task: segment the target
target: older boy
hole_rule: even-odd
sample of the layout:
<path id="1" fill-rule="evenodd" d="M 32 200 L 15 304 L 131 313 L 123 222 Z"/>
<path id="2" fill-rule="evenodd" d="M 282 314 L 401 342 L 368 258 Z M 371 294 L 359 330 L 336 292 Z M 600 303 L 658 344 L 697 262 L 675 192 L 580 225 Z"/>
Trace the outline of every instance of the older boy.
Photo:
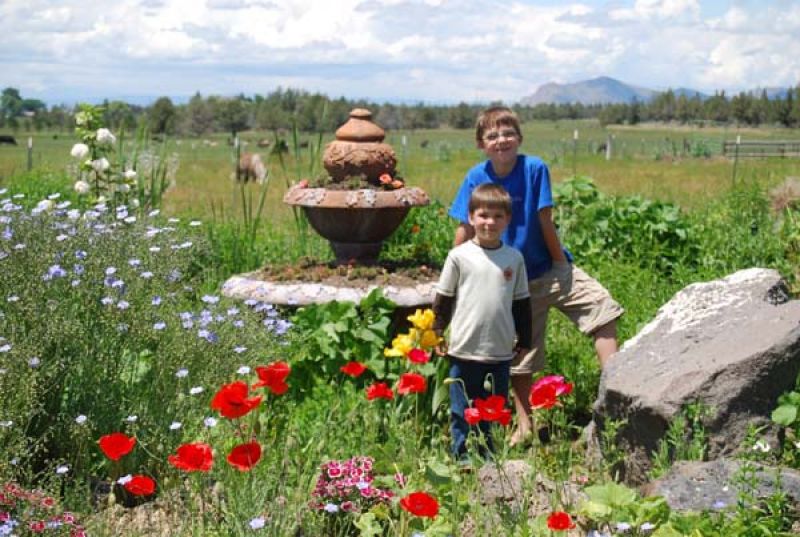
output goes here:
<path id="1" fill-rule="evenodd" d="M 548 309 L 552 306 L 560 310 L 585 334 L 594 337 L 595 348 L 601 367 L 617 351 L 616 321 L 624 311 L 603 286 L 573 264 L 571 254 L 562 246 L 552 219 L 553 202 L 548 168 L 540 158 L 518 153 L 522 138 L 519 120 L 513 111 L 505 107 L 492 107 L 480 113 L 476 126 L 476 143 L 488 159 L 469 170 L 451 207 L 449 214 L 461 222 L 456 231 L 454 243 L 458 245 L 470 240 L 476 232 L 468 218 L 467 204 L 471 193 L 478 185 L 489 183 L 503 186 L 512 196 L 512 218 L 501 240 L 522 252 L 528 273 L 532 310 L 532 349 L 526 356 L 515 359 L 511 369 L 511 382 L 518 416 L 517 427 L 512 437 L 512 444 L 528 440 L 532 433 L 531 412 L 528 397 L 532 384 L 532 374 L 545 367 L 545 333 Z"/>
<path id="2" fill-rule="evenodd" d="M 485 399 L 491 395 L 502 395 L 507 401 L 508 395 L 510 363 L 516 353 L 526 354 L 530 346 L 530 303 L 524 259 L 519 251 L 503 244 L 501 237 L 511 218 L 511 197 L 500 185 L 484 183 L 471 192 L 467 210 L 469 224 L 474 231 L 472 238 L 449 252 L 437 286 L 434 307 L 436 315 L 435 328 L 439 334 L 450 324 L 448 351 L 450 362 L 450 377 L 459 380 L 450 385 L 452 454 L 461 460 L 466 454 L 466 440 L 470 428 L 463 413 L 474 398 Z M 489 450 L 493 449 L 488 422 L 481 421 L 479 427 L 485 435 Z"/>

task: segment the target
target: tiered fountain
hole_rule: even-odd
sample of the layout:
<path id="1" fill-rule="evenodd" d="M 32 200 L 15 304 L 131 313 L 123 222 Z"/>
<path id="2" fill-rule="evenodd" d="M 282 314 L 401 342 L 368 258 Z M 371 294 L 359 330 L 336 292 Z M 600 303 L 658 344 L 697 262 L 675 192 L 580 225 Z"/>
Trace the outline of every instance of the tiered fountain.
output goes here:
<path id="1" fill-rule="evenodd" d="M 428 195 L 420 188 L 407 186 L 396 178 L 396 158 L 393 148 L 384 142 L 385 131 L 371 120 L 371 113 L 364 109 L 353 109 L 348 121 L 336 131 L 336 139 L 325 148 L 323 164 L 329 176 L 324 186 L 317 187 L 304 180 L 291 187 L 284 197 L 284 203 L 301 207 L 315 231 L 328 240 L 334 253 L 336 265 L 359 266 L 376 266 L 382 242 L 397 229 L 412 207 L 429 204 Z M 273 281 L 257 272 L 232 277 L 223 286 L 223 294 L 237 298 L 252 298 L 279 305 L 302 305 L 342 300 L 359 301 L 379 284 L 351 285 L 323 281 Z M 386 284 L 381 285 L 385 296 L 400 306 L 408 308 L 430 304 L 433 297 L 433 281 L 400 284 L 389 278 Z"/>

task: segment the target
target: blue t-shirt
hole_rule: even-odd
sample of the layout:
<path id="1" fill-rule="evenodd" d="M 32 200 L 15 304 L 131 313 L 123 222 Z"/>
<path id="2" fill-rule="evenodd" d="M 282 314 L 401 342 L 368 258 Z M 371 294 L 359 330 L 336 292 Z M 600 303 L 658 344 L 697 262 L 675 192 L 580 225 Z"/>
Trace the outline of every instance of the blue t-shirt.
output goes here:
<path id="1" fill-rule="evenodd" d="M 490 160 L 480 163 L 469 170 L 450 208 L 449 215 L 467 225 L 469 200 L 473 189 L 480 184 L 491 182 L 501 185 L 508 191 L 512 198 L 512 213 L 510 222 L 502 237 L 503 242 L 519 250 L 523 255 L 529 280 L 533 280 L 549 270 L 552 265 L 552 260 L 544 240 L 538 216 L 540 210 L 553 206 L 549 172 L 546 164 L 539 157 L 519 155 L 511 173 L 502 178 L 497 177 Z M 565 254 L 568 260 L 573 261 L 571 256 L 565 248 Z"/>

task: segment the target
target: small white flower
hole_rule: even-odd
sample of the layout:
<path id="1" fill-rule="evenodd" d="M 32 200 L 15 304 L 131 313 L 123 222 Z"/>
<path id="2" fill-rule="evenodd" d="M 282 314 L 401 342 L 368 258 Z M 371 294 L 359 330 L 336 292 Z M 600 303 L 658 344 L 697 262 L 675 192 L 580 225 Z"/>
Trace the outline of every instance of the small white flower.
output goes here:
<path id="1" fill-rule="evenodd" d="M 329 513 L 336 513 L 339 511 L 339 507 L 336 504 L 332 503 L 328 503 L 324 506 L 324 510 Z"/>
<path id="2" fill-rule="evenodd" d="M 136 415 L 128 415 L 126 419 L 127 422 L 132 423 L 136 422 L 138 420 L 138 416 Z"/>
<path id="3" fill-rule="evenodd" d="M 131 188 L 130 185 L 123 183 L 116 185 L 116 191 L 122 193 L 126 193 L 130 192 Z"/>
<path id="4" fill-rule="evenodd" d="M 149 250 L 150 252 L 157 253 L 161 251 L 161 248 L 157 246 L 152 246 L 154 247 L 150 247 Z"/>
<path id="5" fill-rule="evenodd" d="M 28 360 L 28 364 L 31 368 L 35 368 L 38 367 L 41 363 L 41 362 L 40 358 L 36 357 L 32 357 Z"/>
<path id="6" fill-rule="evenodd" d="M 137 220 L 135 216 L 129 216 L 125 218 L 124 219 L 123 221 L 128 224 L 133 224 Z"/>
<path id="7" fill-rule="evenodd" d="M 639 526 L 640 531 L 647 533 L 648 533 L 655 529 L 655 524 L 648 522 L 646 522 Z"/>
<path id="8" fill-rule="evenodd" d="M 189 372 L 189 370 L 185 368 L 181 368 L 174 375 L 178 378 L 184 378 L 188 376 Z"/>
<path id="9" fill-rule="evenodd" d="M 94 171 L 98 174 L 104 172 L 110 168 L 110 163 L 104 156 L 99 159 L 93 160 L 90 164 Z"/>
<path id="10" fill-rule="evenodd" d="M 148 217 L 154 217 L 160 214 L 160 210 L 158 209 L 154 209 L 148 213 Z"/>
<path id="11" fill-rule="evenodd" d="M 109 129 L 105 128 L 99 128 L 96 133 L 96 138 L 97 142 L 101 144 L 108 145 L 112 144 L 116 141 L 116 137 L 111 133 Z"/>
<path id="12" fill-rule="evenodd" d="M 630 523 L 624 522 L 618 522 L 616 525 L 616 531 L 622 533 L 626 533 L 631 530 L 632 527 Z"/>
<path id="13" fill-rule="evenodd" d="M 123 172 L 123 176 L 126 180 L 131 181 L 135 180 L 137 176 L 137 172 L 136 171 L 131 169 L 128 169 Z"/>
<path id="14" fill-rule="evenodd" d="M 75 418 L 75 422 L 80 425 L 80 424 L 84 424 L 87 420 L 87 416 L 81 414 Z"/>
<path id="15" fill-rule="evenodd" d="M 182 423 L 177 421 L 174 421 L 170 424 L 169 429 L 172 430 L 177 430 L 181 428 L 182 427 Z"/>
<path id="16" fill-rule="evenodd" d="M 203 422 L 206 427 L 211 428 L 216 426 L 218 422 L 216 418 L 212 417 L 206 417 Z"/>
<path id="17" fill-rule="evenodd" d="M 264 528 L 265 524 L 265 518 L 263 517 L 257 517 L 252 519 L 251 519 L 249 523 L 250 528 L 255 530 Z"/>
<path id="18" fill-rule="evenodd" d="M 55 473 L 59 475 L 61 475 L 65 474 L 69 471 L 69 467 L 66 465 L 61 465 L 56 468 Z"/>
<path id="19" fill-rule="evenodd" d="M 4 420 L 6 421 L 0 421 L 0 427 L 5 428 L 9 428 L 13 425 L 13 421 L 9 420 Z"/>
<path id="20" fill-rule="evenodd" d="M 81 143 L 77 143 L 73 145 L 73 146 L 70 152 L 71 156 L 80 160 L 82 160 L 88 156 L 90 151 L 89 147 L 85 144 Z"/>
<path id="21" fill-rule="evenodd" d="M 195 220 L 194 220 L 189 223 L 189 226 L 194 227 L 201 226 L 202 224 L 202 222 Z"/>
<path id="22" fill-rule="evenodd" d="M 252 369 L 248 366 L 242 366 L 237 369 L 237 373 L 241 375 L 245 375 L 250 373 Z"/>
<path id="23" fill-rule="evenodd" d="M 370 487 L 369 483 L 365 481 L 358 481 L 360 482 L 356 483 L 356 487 L 360 490 L 364 490 Z"/>
<path id="24" fill-rule="evenodd" d="M 127 474 L 127 475 L 120 477 L 116 482 L 121 485 L 124 485 L 130 482 L 133 478 L 131 474 Z"/>
<path id="25" fill-rule="evenodd" d="M 238 346 L 233 349 L 237 354 L 240 354 L 246 351 L 247 349 L 247 347 L 243 346 Z"/>
<path id="26" fill-rule="evenodd" d="M 192 387 L 189 392 L 192 395 L 196 395 L 201 393 L 205 390 L 204 389 L 202 386 L 194 386 L 196 387 Z"/>
<path id="27" fill-rule="evenodd" d="M 36 210 L 41 211 L 47 211 L 51 210 L 54 206 L 55 205 L 53 201 L 48 199 L 46 199 L 39 202 L 36 207 Z"/>
<path id="28" fill-rule="evenodd" d="M 755 451 L 759 451 L 763 453 L 766 453 L 770 451 L 770 447 L 769 443 L 765 440 L 764 439 L 760 439 L 753 445 L 752 449 Z"/>

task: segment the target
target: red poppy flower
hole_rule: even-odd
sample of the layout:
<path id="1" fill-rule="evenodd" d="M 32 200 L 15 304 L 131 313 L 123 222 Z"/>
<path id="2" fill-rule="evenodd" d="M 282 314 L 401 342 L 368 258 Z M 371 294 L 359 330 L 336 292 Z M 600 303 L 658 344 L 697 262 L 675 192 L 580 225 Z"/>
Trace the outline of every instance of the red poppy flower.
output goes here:
<path id="1" fill-rule="evenodd" d="M 375 382 L 367 388 L 366 392 L 367 398 L 370 401 L 378 398 L 389 399 L 389 400 L 393 399 L 394 395 L 392 391 L 385 382 Z"/>
<path id="2" fill-rule="evenodd" d="M 396 388 L 397 392 L 402 395 L 407 395 L 413 393 L 424 393 L 427 386 L 425 378 L 421 375 L 417 373 L 405 373 L 401 375 Z"/>
<path id="3" fill-rule="evenodd" d="M 574 528 L 575 524 L 568 513 L 560 511 L 552 513 L 547 519 L 547 525 L 549 529 L 556 531 L 563 531 Z"/>
<path id="4" fill-rule="evenodd" d="M 574 384 L 564 382 L 564 377 L 555 375 L 551 375 L 539 379 L 533 386 L 529 395 L 529 401 L 533 409 L 543 408 L 547 409 L 551 408 L 558 403 L 558 396 L 565 395 L 571 393 Z"/>
<path id="5" fill-rule="evenodd" d="M 178 447 L 175 455 L 168 455 L 168 462 L 177 468 L 189 472 L 195 471 L 208 472 L 211 468 L 213 464 L 213 452 L 211 446 L 205 443 L 199 442 L 197 443 L 185 444 Z"/>
<path id="6" fill-rule="evenodd" d="M 344 366 L 340 367 L 341 372 L 354 378 L 357 378 L 367 370 L 367 366 L 359 362 L 355 361 L 351 361 Z"/>
<path id="7" fill-rule="evenodd" d="M 279 361 L 271 364 L 265 367 L 261 366 L 255 368 L 260 380 L 252 386 L 255 388 L 266 386 L 273 394 L 278 395 L 284 394 L 288 389 L 288 385 L 285 381 L 291 370 L 290 365 L 285 362 Z"/>
<path id="8" fill-rule="evenodd" d="M 422 364 L 426 363 L 430 360 L 430 356 L 423 350 L 418 348 L 412 348 L 407 354 L 408 359 L 413 363 Z"/>
<path id="9" fill-rule="evenodd" d="M 476 398 L 474 403 L 475 407 L 479 412 L 482 420 L 492 422 L 500 422 L 505 419 L 505 405 L 506 399 L 501 395 L 492 395 L 485 399 Z"/>
<path id="10" fill-rule="evenodd" d="M 424 492 L 413 492 L 401 499 L 400 504 L 403 509 L 415 516 L 433 518 L 437 516 L 439 509 L 438 501 L 432 496 Z"/>
<path id="11" fill-rule="evenodd" d="M 131 479 L 124 484 L 124 489 L 131 494 L 137 496 L 148 496 L 154 493 L 156 485 L 154 480 L 147 476 L 141 475 L 134 475 Z"/>
<path id="12" fill-rule="evenodd" d="M 256 463 L 260 460 L 262 452 L 261 446 L 258 442 L 255 441 L 239 445 L 233 448 L 227 457 L 227 461 L 234 467 L 241 471 L 248 471 L 254 467 Z"/>
<path id="13" fill-rule="evenodd" d="M 464 414 L 464 418 L 466 422 L 470 425 L 477 425 L 481 420 L 480 413 L 478 409 L 470 407 L 470 408 L 465 409 Z"/>
<path id="14" fill-rule="evenodd" d="M 210 408 L 219 410 L 220 414 L 225 417 L 231 419 L 240 417 L 246 414 L 259 405 L 262 399 L 262 396 L 248 398 L 248 385 L 242 381 L 238 381 L 222 386 L 212 400 Z"/>
<path id="15" fill-rule="evenodd" d="M 117 461 L 122 457 L 131 452 L 136 443 L 135 437 L 129 437 L 123 433 L 118 432 L 102 436 L 98 442 L 100 448 L 107 457 L 113 461 Z"/>

